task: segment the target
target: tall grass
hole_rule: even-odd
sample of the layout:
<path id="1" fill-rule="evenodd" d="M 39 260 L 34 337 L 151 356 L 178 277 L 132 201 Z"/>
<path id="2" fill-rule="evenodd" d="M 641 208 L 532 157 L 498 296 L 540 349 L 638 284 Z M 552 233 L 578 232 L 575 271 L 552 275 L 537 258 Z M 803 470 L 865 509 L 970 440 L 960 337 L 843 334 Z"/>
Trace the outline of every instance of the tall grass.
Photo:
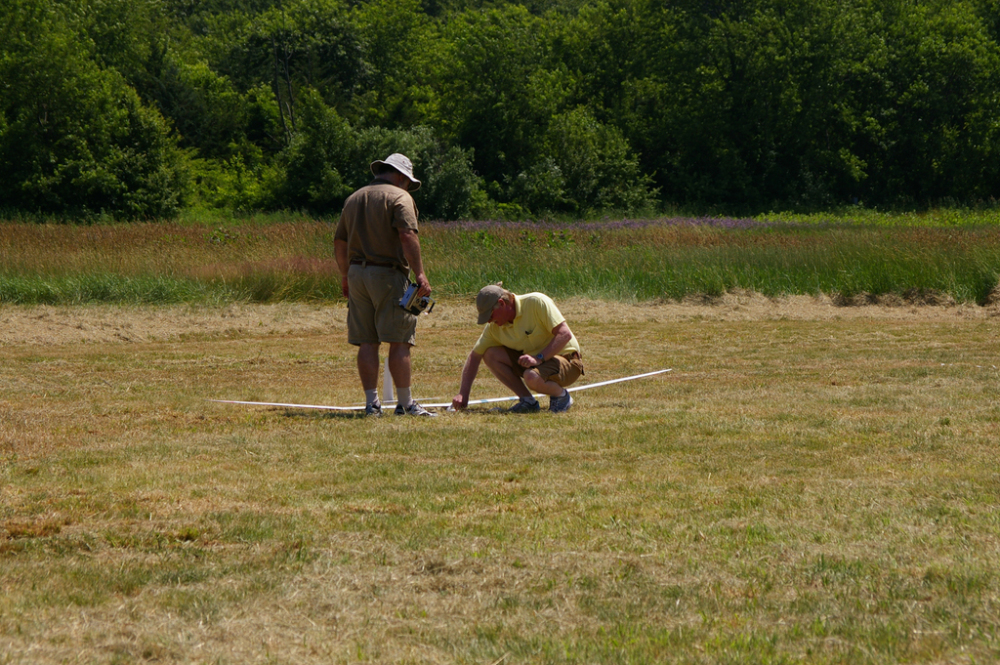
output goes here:
<path id="1" fill-rule="evenodd" d="M 925 211 L 887 212 L 853 206 L 824 213 L 799 214 L 787 212 L 762 214 L 754 217 L 755 221 L 821 225 L 827 224 L 888 227 L 896 228 L 909 227 L 960 228 L 972 226 L 1000 226 L 1000 209 L 993 207 L 986 207 L 982 209 L 956 208 L 931 209 Z"/>
<path id="2" fill-rule="evenodd" d="M 167 304 L 218 299 L 220 292 L 213 289 L 208 285 L 197 281 L 149 275 L 139 276 L 116 275 L 107 273 L 57 276 L 25 275 L 13 275 L 0 278 L 0 302 L 19 304 L 79 304 L 101 302 L 140 304 Z M 227 301 L 237 294 L 231 293 Z"/>
<path id="3" fill-rule="evenodd" d="M 27 304 L 88 303 L 105 302 L 139 304 L 190 302 L 270 302 L 284 300 L 334 299 L 340 296 L 340 278 L 332 252 L 332 227 L 327 223 L 305 220 L 262 225 L 252 221 L 242 226 L 208 226 L 193 224 L 142 224 L 87 226 L 0 224 L 0 301 Z"/>
<path id="4" fill-rule="evenodd" d="M 1000 233 L 994 228 L 939 229 L 921 228 L 852 228 L 793 225 L 738 225 L 637 223 L 553 228 L 525 225 L 464 225 L 463 229 L 433 236 L 434 254 L 450 257 L 445 265 L 434 264 L 434 279 L 452 290 L 468 292 L 499 278 L 515 291 L 538 288 L 559 296 L 581 295 L 601 299 L 644 301 L 663 299 L 678 300 L 692 296 L 717 296 L 732 290 L 750 290 L 770 296 L 824 293 L 848 300 L 863 296 L 897 295 L 908 300 L 948 296 L 956 301 L 986 303 L 1000 276 Z"/>
<path id="5" fill-rule="evenodd" d="M 421 235 L 426 266 L 437 296 L 464 296 L 475 292 L 485 283 L 501 280 L 514 291 L 543 290 L 559 297 L 576 296 L 636 302 L 718 296 L 732 290 L 754 291 L 770 296 L 823 293 L 847 301 L 890 295 L 912 300 L 945 298 L 960 302 L 988 303 L 1000 277 L 1000 226 L 953 223 L 938 227 L 916 224 L 830 224 L 816 218 L 791 222 L 769 219 L 671 219 L 563 224 L 482 222 L 423 224 Z M 193 223 L 78 226 L 11 223 L 0 225 L 0 302 L 31 304 L 85 303 L 270 302 L 286 300 L 335 300 L 340 298 L 340 279 L 333 253 L 333 224 L 302 219 L 261 224 L 257 221 L 223 226 Z"/>

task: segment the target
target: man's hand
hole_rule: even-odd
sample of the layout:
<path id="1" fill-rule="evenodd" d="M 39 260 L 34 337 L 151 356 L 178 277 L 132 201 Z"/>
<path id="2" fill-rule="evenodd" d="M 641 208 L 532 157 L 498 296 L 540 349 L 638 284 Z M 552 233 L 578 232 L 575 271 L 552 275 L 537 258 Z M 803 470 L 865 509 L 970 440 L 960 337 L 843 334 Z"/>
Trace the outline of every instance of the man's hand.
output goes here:
<path id="1" fill-rule="evenodd" d="M 342 279 L 341 283 L 343 296 L 346 298 L 349 298 L 348 275 L 342 275 Z"/>
<path id="2" fill-rule="evenodd" d="M 524 354 L 519 357 L 518 361 L 519 365 L 525 368 L 529 368 L 536 367 L 542 363 L 535 357 L 527 354 Z"/>
<path id="3" fill-rule="evenodd" d="M 468 398 L 458 393 L 453 399 L 452 403 L 451 408 L 455 410 L 462 410 L 466 408 L 468 404 Z"/>
<path id="4" fill-rule="evenodd" d="M 432 290 L 429 281 L 424 273 L 420 273 L 415 275 L 416 284 L 418 288 L 417 297 L 422 297 L 429 296 Z"/>

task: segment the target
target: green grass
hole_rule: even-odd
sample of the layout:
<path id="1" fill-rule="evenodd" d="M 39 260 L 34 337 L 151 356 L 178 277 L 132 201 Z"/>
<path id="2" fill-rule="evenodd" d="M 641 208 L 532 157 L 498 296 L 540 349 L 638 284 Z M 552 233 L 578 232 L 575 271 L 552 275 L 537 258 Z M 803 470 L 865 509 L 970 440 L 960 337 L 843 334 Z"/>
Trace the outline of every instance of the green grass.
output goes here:
<path id="1" fill-rule="evenodd" d="M 421 236 L 426 267 L 438 298 L 473 294 L 485 283 L 501 280 L 515 291 L 545 290 L 556 296 L 578 296 L 635 302 L 719 296 L 729 291 L 754 291 L 768 296 L 825 294 L 845 302 L 890 296 L 912 301 L 945 300 L 986 304 L 1000 277 L 1000 229 L 989 215 L 965 213 L 965 218 L 945 215 L 857 225 L 852 218 L 815 217 L 788 221 L 777 215 L 760 220 L 676 219 L 559 224 L 486 222 L 424 225 Z M 340 280 L 332 249 L 332 224 L 301 219 L 267 220 L 211 227 L 196 223 L 115 225 L 87 227 L 20 224 L 0 225 L 0 303 L 33 304 L 120 303 L 124 304 L 325 301 L 340 300 Z"/>
<path id="2" fill-rule="evenodd" d="M 429 420 L 343 417 L 293 410 L 209 404 L 209 398 L 283 399 L 311 403 L 355 403 L 359 397 L 353 353 L 341 336 L 294 323 L 314 311 L 302 305 L 281 310 L 283 333 L 229 330 L 134 343 L 10 343 L 0 348 L 0 494 L 0 650 L 6 662 L 441 663 L 856 663 L 995 662 L 1000 656 L 1000 544 L 996 329 L 986 312 L 850 312 L 789 318 L 779 313 L 656 305 L 626 306 L 579 300 L 563 307 L 586 352 L 587 382 L 671 366 L 669 375 L 581 393 L 571 413 L 515 418 L 478 410 Z M 467 301 L 446 301 L 422 323 L 414 359 L 418 395 L 452 395 L 474 333 Z M 126 327 L 158 309 L 107 307 L 103 317 Z M 59 321 L 72 328 L 93 308 L 64 308 Z M 499 394 L 498 383 L 481 375 L 474 397 Z M 179 308 L 193 330 L 205 330 L 191 310 Z M 331 324 L 343 324 L 343 306 L 325 312 Z"/>
<path id="3" fill-rule="evenodd" d="M 1000 226 L 1000 209 L 993 207 L 986 207 L 981 209 L 963 208 L 941 208 L 922 211 L 883 211 L 854 207 L 847 207 L 837 210 L 820 213 L 803 214 L 784 212 L 762 214 L 754 217 L 756 221 L 818 225 L 831 224 L 870 227 L 909 228 L 919 227 L 932 228 L 966 228 L 972 226 Z"/>
<path id="4" fill-rule="evenodd" d="M 220 289 L 198 281 L 150 275 L 140 276 L 119 275 L 106 273 L 61 276 L 13 275 L 0 279 L 0 302 L 11 304 L 80 304 L 95 303 L 170 304 L 186 302 L 202 302 L 210 300 L 227 301 L 240 299 L 241 293 L 234 289 Z"/>
<path id="5" fill-rule="evenodd" d="M 476 291 L 475 285 L 502 279 L 514 291 L 541 289 L 559 296 L 582 295 L 593 298 L 630 301 L 681 300 L 688 297 L 715 296 L 734 290 L 753 291 L 769 296 L 827 294 L 845 300 L 891 294 L 912 300 L 946 296 L 958 302 L 986 303 L 1000 276 L 1000 232 L 994 228 L 968 228 L 963 230 L 862 228 L 792 226 L 735 228 L 656 224 L 601 228 L 598 224 L 552 230 L 541 227 L 500 225 L 430 236 L 428 254 L 448 256 L 448 263 L 433 265 L 436 280 L 460 292 Z"/>
<path id="6" fill-rule="evenodd" d="M 994 662 L 1000 659 L 1000 481 L 995 309 L 807 313 L 743 304 L 687 309 L 668 303 L 749 290 L 770 296 L 824 293 L 850 303 L 881 297 L 987 303 L 1000 275 L 1000 230 L 988 212 L 942 215 L 689 220 L 560 224 L 424 224 L 421 236 L 439 307 L 422 321 L 414 367 L 417 395 L 449 399 L 475 335 L 468 296 L 495 279 L 520 292 L 539 288 L 557 297 L 586 352 L 588 382 L 664 367 L 676 369 L 666 377 L 583 393 L 570 414 L 516 419 L 481 410 L 427 421 L 379 420 L 210 404 L 212 398 L 352 404 L 359 398 L 353 349 L 343 340 L 344 315 L 328 223 L 294 218 L 90 226 L 0 224 L 0 298 L 6 326 L 0 361 L 0 663 L 96 662 L 335 663 L 857 663 Z M 483 368 L 474 397 L 499 393 Z M 180 329 L 156 330 L 153 321 L 184 321 Z M 244 309 L 216 305 L 284 302 Z M 40 312 L 13 303 L 55 305 Z"/>

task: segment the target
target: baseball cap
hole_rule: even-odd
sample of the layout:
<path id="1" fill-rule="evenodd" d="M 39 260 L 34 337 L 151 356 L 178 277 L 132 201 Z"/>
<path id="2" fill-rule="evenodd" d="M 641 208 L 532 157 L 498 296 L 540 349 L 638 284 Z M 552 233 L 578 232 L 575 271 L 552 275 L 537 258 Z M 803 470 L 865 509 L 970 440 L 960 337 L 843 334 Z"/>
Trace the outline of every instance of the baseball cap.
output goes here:
<path id="1" fill-rule="evenodd" d="M 493 309 L 498 301 L 504 295 L 504 290 L 500 284 L 493 284 L 485 287 L 480 290 L 476 299 L 476 303 L 479 314 L 478 319 L 478 324 L 482 325 L 488 322 L 492 314 Z"/>

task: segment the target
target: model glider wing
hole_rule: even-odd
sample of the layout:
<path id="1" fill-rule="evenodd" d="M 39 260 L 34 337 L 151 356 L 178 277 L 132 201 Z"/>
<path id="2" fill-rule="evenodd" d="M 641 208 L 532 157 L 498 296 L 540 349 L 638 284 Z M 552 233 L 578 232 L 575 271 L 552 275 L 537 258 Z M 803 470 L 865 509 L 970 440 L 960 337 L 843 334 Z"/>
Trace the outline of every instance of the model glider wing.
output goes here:
<path id="1" fill-rule="evenodd" d="M 364 410 L 366 405 L 354 406 L 340 406 L 314 405 L 291 403 L 263 402 L 253 401 L 224 400 L 213 399 L 208 401 L 218 403 L 257 406 L 283 407 L 288 408 L 325 410 L 345 411 Z"/>
<path id="2" fill-rule="evenodd" d="M 216 403 L 256 406 L 263 406 L 305 409 L 344 411 L 356 411 L 365 409 L 365 405 L 355 406 L 335 406 L 269 402 L 228 400 L 209 400 Z M 596 383 L 577 386 L 569 388 L 569 393 L 648 377 L 672 371 L 672 369 L 663 369 L 642 374 L 614 379 Z M 469 401 L 469 405 L 482 404 L 518 400 L 517 395 L 507 397 L 489 398 Z M 451 407 L 451 402 L 440 402 L 442 403 L 424 404 L 425 408 Z M 535 395 L 535 397 L 543 397 L 543 395 Z"/>

